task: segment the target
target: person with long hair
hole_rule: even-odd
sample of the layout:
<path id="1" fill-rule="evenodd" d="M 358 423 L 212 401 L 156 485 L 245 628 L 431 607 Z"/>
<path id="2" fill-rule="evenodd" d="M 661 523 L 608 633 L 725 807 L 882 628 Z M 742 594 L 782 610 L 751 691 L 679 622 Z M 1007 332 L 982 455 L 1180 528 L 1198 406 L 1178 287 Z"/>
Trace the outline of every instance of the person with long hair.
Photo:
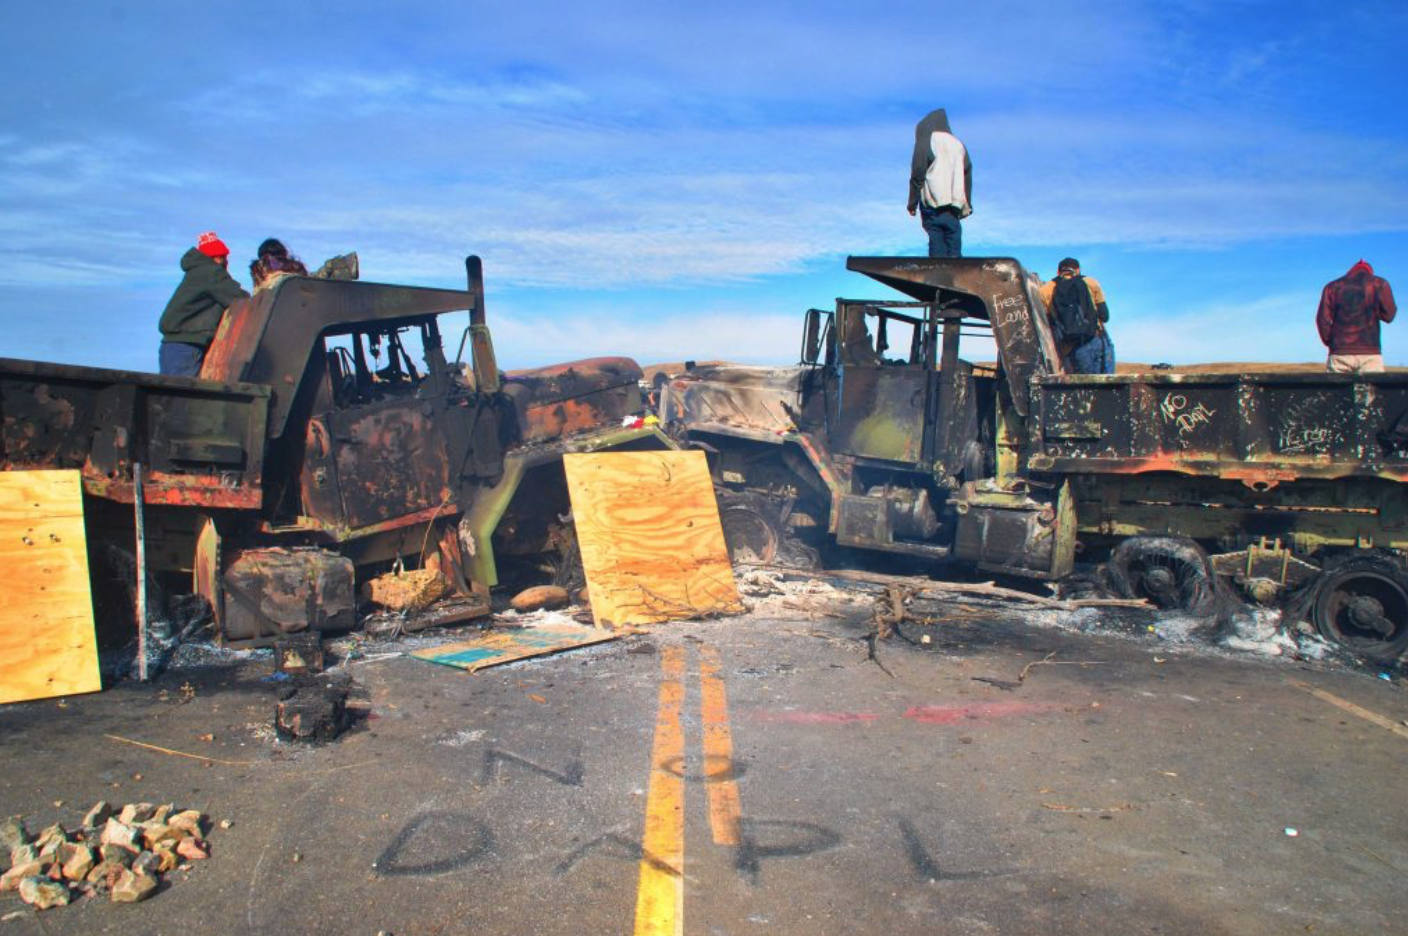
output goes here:
<path id="1" fill-rule="evenodd" d="M 256 259 L 250 263 L 250 272 L 256 291 L 270 287 L 284 276 L 291 275 L 309 276 L 309 271 L 297 257 L 293 256 L 282 242 L 274 238 L 268 238 L 259 245 Z"/>

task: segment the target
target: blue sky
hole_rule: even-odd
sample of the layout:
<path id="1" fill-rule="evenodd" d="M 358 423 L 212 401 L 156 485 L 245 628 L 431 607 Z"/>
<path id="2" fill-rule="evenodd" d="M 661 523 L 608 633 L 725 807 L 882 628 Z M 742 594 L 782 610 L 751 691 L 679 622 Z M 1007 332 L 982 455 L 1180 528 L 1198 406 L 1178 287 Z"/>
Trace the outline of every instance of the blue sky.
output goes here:
<path id="1" fill-rule="evenodd" d="M 179 278 L 178 260 L 199 231 L 214 227 L 232 247 L 237 270 L 265 236 L 279 236 L 310 264 L 355 248 L 368 280 L 459 286 L 465 253 L 483 256 L 495 340 L 505 366 L 529 366 L 611 352 L 656 360 L 795 361 L 804 309 L 886 291 L 843 269 L 846 254 L 923 254 L 926 238 L 904 207 L 914 121 L 942 105 L 975 161 L 974 214 L 964 225 L 967 255 L 1013 255 L 1046 277 L 1070 253 L 1105 285 L 1122 360 L 1323 360 L 1312 322 L 1321 287 L 1363 256 L 1408 299 L 1408 116 L 1404 93 L 1408 4 L 1304 3 L 838 3 L 299 3 L 216 7 L 187 3 L 55 3 L 0 9 L 0 289 L 1 355 L 154 370 L 158 316 Z M 1408 317 L 1384 329 L 1388 362 L 1408 365 Z"/>

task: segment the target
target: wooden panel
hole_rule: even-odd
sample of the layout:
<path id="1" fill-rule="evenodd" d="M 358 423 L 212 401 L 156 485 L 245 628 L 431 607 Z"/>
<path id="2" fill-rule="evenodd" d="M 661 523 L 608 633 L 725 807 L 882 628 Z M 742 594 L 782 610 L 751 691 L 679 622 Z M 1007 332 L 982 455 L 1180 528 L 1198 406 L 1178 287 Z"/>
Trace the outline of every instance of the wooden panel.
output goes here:
<path id="1" fill-rule="evenodd" d="M 0 703 L 13 702 L 101 690 L 86 547 L 80 471 L 74 470 L 0 472 L 0 631 Z"/>
<path id="2" fill-rule="evenodd" d="M 563 458 L 594 619 L 599 626 L 608 627 L 694 618 L 710 614 L 742 612 L 721 527 L 716 499 L 704 454 L 698 451 L 571 453 Z"/>
<path id="3" fill-rule="evenodd" d="M 410 656 L 430 662 L 456 667 L 472 672 L 501 664 L 617 639 L 618 635 L 590 628 L 565 625 L 545 625 L 543 626 L 491 632 L 473 639 L 415 651 Z"/>

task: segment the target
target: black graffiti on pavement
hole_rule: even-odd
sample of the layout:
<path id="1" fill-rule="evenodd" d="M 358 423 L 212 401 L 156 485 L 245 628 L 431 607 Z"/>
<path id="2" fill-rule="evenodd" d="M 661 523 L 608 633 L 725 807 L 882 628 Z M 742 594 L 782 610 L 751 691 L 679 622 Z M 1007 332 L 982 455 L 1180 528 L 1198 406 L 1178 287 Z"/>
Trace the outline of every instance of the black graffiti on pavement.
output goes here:
<path id="1" fill-rule="evenodd" d="M 796 821 L 743 818 L 741 822 L 741 840 L 735 852 L 735 868 L 748 882 L 756 884 L 760 878 L 762 861 L 805 857 L 834 847 L 841 843 L 842 837 L 832 830 L 818 824 Z"/>
<path id="2" fill-rule="evenodd" d="M 491 747 L 484 751 L 480 781 L 486 783 L 500 772 L 500 765 L 513 765 L 551 780 L 563 786 L 581 787 L 584 781 L 585 769 L 583 762 L 577 758 L 570 759 L 562 770 L 555 770 L 541 765 L 523 756 L 507 751 Z"/>
<path id="3" fill-rule="evenodd" d="M 373 870 L 384 876 L 431 876 L 458 869 L 486 857 L 493 847 L 493 835 L 488 826 L 468 813 L 437 810 L 421 812 L 411 819 L 373 863 Z M 410 856 L 418 860 L 408 862 Z"/>

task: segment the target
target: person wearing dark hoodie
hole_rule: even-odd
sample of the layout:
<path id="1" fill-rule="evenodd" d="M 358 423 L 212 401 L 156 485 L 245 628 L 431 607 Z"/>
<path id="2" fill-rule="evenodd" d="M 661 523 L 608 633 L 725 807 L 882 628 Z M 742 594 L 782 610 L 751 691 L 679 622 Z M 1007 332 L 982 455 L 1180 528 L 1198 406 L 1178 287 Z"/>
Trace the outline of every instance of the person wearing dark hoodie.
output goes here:
<path id="1" fill-rule="evenodd" d="M 230 274 L 227 269 L 229 249 L 214 231 L 199 234 L 196 246 L 187 251 L 179 263 L 184 275 L 160 319 L 159 327 L 162 337 L 159 353 L 159 370 L 162 375 L 198 377 L 205 352 L 214 336 L 225 310 L 235 301 L 249 295 Z"/>
<path id="2" fill-rule="evenodd" d="M 1328 347 L 1327 371 L 1339 373 L 1375 373 L 1384 371 L 1380 337 L 1380 323 L 1392 322 L 1397 310 L 1391 288 L 1387 281 L 1375 275 L 1371 266 L 1361 259 L 1342 277 L 1331 282 L 1324 287 L 1317 315 L 1317 327 L 1321 340 Z"/>
<path id="3" fill-rule="evenodd" d="M 972 214 L 972 166 L 965 145 L 952 135 L 945 109 L 936 109 L 928 114 L 916 125 L 907 210 L 912 217 L 919 211 L 924 229 L 929 235 L 929 257 L 961 257 L 962 219 Z"/>

